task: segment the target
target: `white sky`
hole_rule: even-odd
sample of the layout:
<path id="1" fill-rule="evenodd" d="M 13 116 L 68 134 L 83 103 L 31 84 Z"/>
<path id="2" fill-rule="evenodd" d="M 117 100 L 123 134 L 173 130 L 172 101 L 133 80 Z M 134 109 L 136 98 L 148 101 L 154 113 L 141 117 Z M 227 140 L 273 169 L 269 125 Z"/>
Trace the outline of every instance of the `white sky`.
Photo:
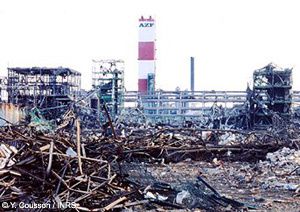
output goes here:
<path id="1" fill-rule="evenodd" d="M 247 82 L 251 81 L 253 70 L 260 68 L 271 62 L 283 67 L 294 67 L 294 90 L 300 90 L 300 2 L 289 0 L 276 1 L 272 0 L 251 0 L 247 1 L 235 0 L 183 0 L 179 1 L 163 0 L 94 0 L 79 1 L 49 0 L 0 0 L 0 75 L 7 75 L 7 65 L 20 67 L 35 66 L 63 66 L 72 68 L 82 73 L 82 87 L 88 90 L 91 86 L 91 59 L 125 59 L 125 85 L 128 90 L 137 90 L 138 67 L 137 63 L 138 29 L 138 20 L 141 15 L 147 16 L 151 15 L 156 18 L 157 28 L 157 53 L 156 88 L 161 88 L 165 90 L 174 90 L 177 85 L 183 90 L 190 87 L 189 56 L 195 56 L 195 90 L 242 90 L 246 89 Z"/>

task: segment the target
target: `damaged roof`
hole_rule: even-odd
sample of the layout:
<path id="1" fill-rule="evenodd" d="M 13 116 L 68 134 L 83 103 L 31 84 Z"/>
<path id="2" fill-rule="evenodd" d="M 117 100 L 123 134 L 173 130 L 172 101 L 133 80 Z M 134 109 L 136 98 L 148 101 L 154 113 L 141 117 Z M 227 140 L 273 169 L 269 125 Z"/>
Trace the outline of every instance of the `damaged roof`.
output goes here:
<path id="1" fill-rule="evenodd" d="M 81 73 L 72 69 L 68 68 L 60 67 L 54 68 L 42 67 L 38 67 L 24 68 L 16 67 L 14 68 L 8 68 L 8 71 L 13 71 L 19 74 L 28 75 L 50 75 L 63 76 L 67 76 L 72 75 L 81 76 Z"/>

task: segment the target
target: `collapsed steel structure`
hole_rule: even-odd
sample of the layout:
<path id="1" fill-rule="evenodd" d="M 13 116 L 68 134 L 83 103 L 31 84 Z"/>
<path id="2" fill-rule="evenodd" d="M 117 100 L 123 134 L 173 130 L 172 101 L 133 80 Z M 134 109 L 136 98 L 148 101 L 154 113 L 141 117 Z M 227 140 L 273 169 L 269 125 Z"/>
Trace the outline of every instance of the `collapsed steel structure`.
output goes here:
<path id="1" fill-rule="evenodd" d="M 50 117 L 55 117 L 55 116 L 59 110 L 53 110 L 60 107 L 64 106 L 73 101 L 79 96 L 80 92 L 81 73 L 76 71 L 69 68 L 57 67 L 59 68 L 46 68 L 34 67 L 32 68 L 8 68 L 7 89 L 8 97 L 7 102 L 10 103 L 25 106 L 47 109 L 51 110 L 49 113 Z"/>
<path id="2" fill-rule="evenodd" d="M 101 114 L 99 111 L 101 111 L 101 106 L 105 104 L 112 117 L 116 117 L 120 112 L 124 106 L 124 95 L 125 91 L 124 80 L 124 61 L 120 60 L 93 60 L 92 73 L 92 91 L 93 95 L 90 96 L 90 107 L 97 110 Z"/>
<path id="3" fill-rule="evenodd" d="M 276 117 L 282 120 L 280 122 L 289 120 L 291 116 L 292 92 L 292 69 L 288 68 L 283 69 L 271 63 L 266 66 L 253 72 L 253 91 L 251 95 L 250 102 L 250 106 L 251 126 L 255 129 L 265 129 L 274 125 L 275 123 L 274 117 Z"/>
<path id="4" fill-rule="evenodd" d="M 289 126 L 284 134 L 280 134 L 275 131 L 249 131 L 226 129 L 208 129 L 193 127 L 175 127 L 144 124 L 145 120 L 140 124 L 131 124 L 128 118 L 117 121 L 109 121 L 112 133 L 108 134 L 108 130 L 100 127 L 94 128 L 86 127 L 85 121 L 77 110 L 81 100 L 75 102 L 70 110 L 62 116 L 59 125 L 55 126 L 52 121 L 43 120 L 35 115 L 35 110 L 30 123 L 7 124 L 0 128 L 0 134 L 2 141 L 0 148 L 0 169 L 2 176 L 0 182 L 0 202 L 12 202 L 17 205 L 32 200 L 38 204 L 46 202 L 52 210 L 60 210 L 71 211 L 75 210 L 92 211 L 131 210 L 135 211 L 154 210 L 172 210 L 239 211 L 245 211 L 253 209 L 270 208 L 270 201 L 281 199 L 290 201 L 294 208 L 299 208 L 299 202 L 295 198 L 299 191 L 299 167 L 300 151 L 294 150 L 299 148 L 299 127 Z M 211 109 L 212 117 L 233 117 L 231 113 L 225 114 L 219 106 L 213 105 Z M 242 104 L 233 114 L 237 114 L 241 116 L 247 115 L 249 111 L 241 112 L 239 108 L 248 108 Z M 74 203 L 73 208 L 62 207 L 61 204 L 70 202 Z M 128 116 L 142 116 L 141 112 L 137 109 Z M 270 194 L 267 200 L 262 199 L 262 194 Z M 225 122 L 242 123 L 227 118 Z M 287 201 L 280 201 L 286 210 Z"/>
<path id="5" fill-rule="evenodd" d="M 150 95 L 142 95 L 136 92 L 127 92 L 125 96 L 125 103 L 131 102 L 135 102 L 137 107 L 142 111 L 149 122 L 176 125 L 181 125 L 187 123 L 191 123 L 201 127 L 219 129 L 231 128 L 238 129 L 266 129 L 272 127 L 279 127 L 290 121 L 292 114 L 292 103 L 300 102 L 300 93 L 297 91 L 292 91 L 292 69 L 287 68 L 283 69 L 271 63 L 266 66 L 253 72 L 253 89 L 248 87 L 246 91 L 157 91 Z"/>
<path id="6" fill-rule="evenodd" d="M 300 101 L 300 92 L 292 90 L 292 69 L 283 69 L 271 64 L 253 72 L 253 87 L 243 91 L 156 91 L 150 94 L 144 94 L 134 91 L 125 92 L 124 81 L 124 60 L 93 60 L 92 73 L 93 86 L 92 90 L 83 95 L 80 91 L 80 73 L 67 68 L 8 68 L 8 77 L 2 81 L 8 82 L 2 88 L 7 90 L 9 103 L 21 106 L 35 107 L 48 114 L 47 118 L 59 117 L 65 111 L 61 109 L 73 105 L 82 111 L 88 118 L 84 119 L 101 125 L 106 122 L 108 116 L 112 119 L 125 120 L 143 120 L 143 122 L 167 124 L 177 126 L 181 125 L 202 127 L 210 129 L 266 129 L 272 127 L 279 127 L 289 121 L 296 108 L 291 104 Z M 140 117 L 133 117 L 132 109 L 137 110 Z M 94 126 L 91 122 L 89 126 Z M 77 98 L 81 94 L 81 98 Z"/>

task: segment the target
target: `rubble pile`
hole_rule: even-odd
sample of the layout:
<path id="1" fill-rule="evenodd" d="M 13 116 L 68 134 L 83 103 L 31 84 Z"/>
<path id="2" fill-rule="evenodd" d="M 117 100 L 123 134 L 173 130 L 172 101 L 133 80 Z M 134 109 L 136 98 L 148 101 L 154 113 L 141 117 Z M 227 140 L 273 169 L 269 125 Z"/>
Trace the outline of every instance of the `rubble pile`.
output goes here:
<path id="1" fill-rule="evenodd" d="M 279 189 L 284 189 L 294 191 L 299 194 L 300 190 L 300 184 L 299 180 L 300 172 L 300 150 L 296 150 L 285 147 L 273 153 L 268 153 L 266 157 L 267 161 L 261 161 L 259 164 L 260 169 L 262 170 L 262 175 L 266 176 L 265 177 L 265 181 L 263 183 L 263 187 L 269 187 Z M 269 173 L 272 172 L 272 174 Z"/>
<path id="2" fill-rule="evenodd" d="M 73 127 L 60 127 L 56 129 L 44 132 L 31 125 L 11 125 L 0 128 L 0 202 L 48 203 L 57 208 L 63 206 L 70 211 L 75 208 L 81 211 L 99 211 L 117 209 L 176 209 L 197 208 L 217 211 L 249 208 L 253 207 L 236 200 L 220 194 L 200 174 L 178 186 L 172 185 L 149 176 L 149 180 L 136 180 L 128 168 L 128 164 L 136 163 L 140 165 L 146 162 L 152 164 L 158 163 L 162 164 L 181 161 L 188 159 L 212 161 L 216 163 L 221 160 L 228 161 L 246 160 L 251 158 L 257 161 L 267 156 L 268 161 L 259 163 L 265 167 L 275 165 L 280 159 L 280 154 L 287 154 L 291 156 L 285 159 L 299 162 L 299 152 L 291 149 L 284 148 L 281 153 L 268 153 L 290 145 L 289 141 L 275 135 L 229 130 L 214 130 L 183 128 L 171 128 L 164 126 L 124 126 L 119 125 L 114 129 L 103 129 L 95 130 L 81 129 L 80 122 L 77 118 Z M 67 202 L 72 202 L 72 208 L 67 207 Z M 111 130 L 111 136 L 106 135 Z"/>
<path id="3" fill-rule="evenodd" d="M 0 133 L 2 143 L 0 151 L 1 153 L 0 187 L 1 193 L 0 202 L 46 203 L 61 206 L 68 202 L 72 202 L 73 206 L 81 210 L 89 210 L 84 206 L 101 207 L 111 200 L 114 190 L 119 191 L 118 184 L 121 183 L 117 174 L 111 171 L 110 161 L 108 161 L 100 155 L 96 157 L 90 157 L 87 155 L 89 147 L 80 142 L 80 136 L 75 138 L 75 141 L 66 133 L 54 135 L 46 135 L 34 133 L 31 128 L 25 127 L 16 127 L 12 126 L 7 128 L 2 128 Z M 3 156 L 2 152 L 7 152 Z M 103 199 L 99 203 L 98 199 Z M 122 190 L 126 190 L 125 186 Z"/>
<path id="4" fill-rule="evenodd" d="M 286 169 L 293 169 L 300 165 L 300 150 L 291 149 L 286 147 L 283 148 L 275 152 L 266 154 L 266 158 L 267 160 L 261 163 L 267 164 L 267 163 L 273 167 L 283 167 Z"/>
<path id="5" fill-rule="evenodd" d="M 294 141 L 295 131 L 291 131 L 291 136 L 288 131 L 283 137 L 269 132 L 256 132 L 258 131 L 249 132 L 234 130 L 216 130 L 196 128 L 172 128 L 165 126 L 158 126 L 149 127 L 129 127 L 122 130 L 124 139 L 122 145 L 124 155 L 131 158 L 149 161 L 159 161 L 162 159 L 167 162 L 177 162 L 189 158 L 196 160 L 206 160 L 210 161 L 214 158 L 235 161 L 243 161 L 264 159 L 266 154 L 269 152 L 273 152 L 284 146 L 293 148 L 299 141 Z M 113 142 L 111 145 L 115 145 Z"/>
<path id="6" fill-rule="evenodd" d="M 114 208 L 123 208 L 141 205 L 151 208 L 162 207 L 169 208 L 187 208 L 183 203 L 185 196 L 178 200 L 178 193 L 182 192 L 175 189 L 168 185 L 157 182 L 150 184 L 138 184 L 127 179 L 128 174 L 122 170 L 120 162 L 126 159 L 122 145 L 126 146 L 127 151 L 134 146 L 131 139 L 114 139 L 98 134 L 86 136 L 80 131 L 79 122 L 75 122 L 77 127 L 75 133 L 61 131 L 56 134 L 41 134 L 29 127 L 10 126 L 1 128 L 0 137 L 2 142 L 0 150 L 1 161 L 0 168 L 0 202 L 45 203 L 63 207 L 66 202 L 72 202 L 72 206 L 78 210 L 89 211 L 110 210 Z M 196 180 L 193 187 L 198 200 L 191 207 L 211 209 L 231 207 L 238 208 L 245 207 L 242 203 L 223 197 L 202 180 Z"/>
<path id="7" fill-rule="evenodd" d="M 212 186 L 218 189 L 219 193 L 237 201 L 247 203 L 247 207 L 251 206 L 263 211 L 298 211 L 300 204 L 299 190 L 292 187 L 291 184 L 299 184 L 300 180 L 300 175 L 295 172 L 291 173 L 289 177 L 282 175 L 276 175 L 271 168 L 260 166 L 260 162 L 256 163 L 242 162 L 234 162 L 215 160 L 211 162 L 197 161 L 192 161 L 187 159 L 178 163 L 158 164 L 145 163 L 143 168 L 144 172 L 134 167 L 128 172 L 137 179 L 150 179 L 145 173 L 151 174 L 152 178 L 169 184 L 174 187 L 187 191 L 185 185 L 190 183 L 191 179 L 194 179 L 200 176 Z M 278 186 L 266 186 L 268 182 L 270 184 L 275 181 L 285 183 Z"/>

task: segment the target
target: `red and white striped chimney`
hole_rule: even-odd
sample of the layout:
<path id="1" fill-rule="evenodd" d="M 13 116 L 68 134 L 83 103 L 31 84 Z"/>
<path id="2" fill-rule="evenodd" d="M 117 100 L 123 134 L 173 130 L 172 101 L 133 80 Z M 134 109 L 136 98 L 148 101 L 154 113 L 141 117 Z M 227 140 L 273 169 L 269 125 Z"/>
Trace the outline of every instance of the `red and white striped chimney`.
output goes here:
<path id="1" fill-rule="evenodd" d="M 155 27 L 156 29 L 155 20 L 150 16 L 149 18 L 145 18 L 142 16 L 139 20 L 139 33 L 138 56 L 138 67 L 139 71 L 138 82 L 138 91 L 141 93 L 150 93 L 154 92 L 155 88 L 155 32 Z"/>

